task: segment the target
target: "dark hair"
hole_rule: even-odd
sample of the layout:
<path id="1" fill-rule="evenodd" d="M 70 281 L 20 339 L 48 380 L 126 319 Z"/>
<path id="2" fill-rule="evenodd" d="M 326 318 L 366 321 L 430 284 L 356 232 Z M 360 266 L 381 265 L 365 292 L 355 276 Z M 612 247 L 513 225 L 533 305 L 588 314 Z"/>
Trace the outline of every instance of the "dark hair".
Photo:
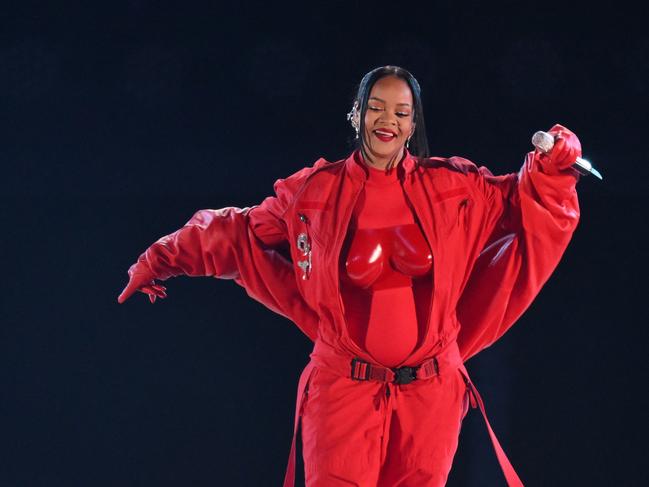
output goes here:
<path id="1" fill-rule="evenodd" d="M 425 126 L 420 85 L 412 74 L 405 69 L 397 66 L 388 65 L 376 68 L 364 75 L 359 84 L 354 103 L 358 103 L 359 119 L 360 124 L 359 129 L 359 136 L 356 140 L 355 148 L 360 149 L 365 157 L 367 156 L 363 142 L 365 135 L 365 116 L 367 109 L 369 95 L 374 84 L 380 79 L 387 76 L 394 76 L 404 80 L 408 85 L 412 93 L 414 107 L 413 108 L 413 121 L 416 125 L 408 149 L 412 155 L 420 159 L 426 159 L 429 155 L 429 149 Z"/>

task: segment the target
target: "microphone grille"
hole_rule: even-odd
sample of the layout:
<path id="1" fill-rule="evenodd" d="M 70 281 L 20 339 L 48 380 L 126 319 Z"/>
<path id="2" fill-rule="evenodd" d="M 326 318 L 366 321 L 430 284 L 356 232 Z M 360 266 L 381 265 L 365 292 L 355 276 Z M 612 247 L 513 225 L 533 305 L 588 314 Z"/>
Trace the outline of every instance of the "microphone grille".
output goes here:
<path id="1" fill-rule="evenodd" d="M 554 140 L 553 136 L 543 131 L 537 131 L 532 138 L 532 144 L 541 151 L 547 153 L 551 151 L 554 145 Z"/>

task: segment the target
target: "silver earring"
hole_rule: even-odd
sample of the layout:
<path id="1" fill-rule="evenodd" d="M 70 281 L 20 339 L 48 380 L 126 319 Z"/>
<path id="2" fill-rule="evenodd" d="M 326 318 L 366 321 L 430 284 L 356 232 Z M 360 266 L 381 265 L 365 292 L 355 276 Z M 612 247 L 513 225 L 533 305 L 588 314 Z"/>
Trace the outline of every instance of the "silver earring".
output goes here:
<path id="1" fill-rule="evenodd" d="M 409 143 L 412 136 L 410 136 L 407 140 L 406 144 L 406 148 L 409 148 Z"/>
<path id="2" fill-rule="evenodd" d="M 350 122 L 352 126 L 355 130 L 356 134 L 355 138 L 358 139 L 359 137 L 359 114 L 357 108 L 358 106 L 357 101 L 352 108 L 352 110 L 347 114 L 347 118 Z"/>

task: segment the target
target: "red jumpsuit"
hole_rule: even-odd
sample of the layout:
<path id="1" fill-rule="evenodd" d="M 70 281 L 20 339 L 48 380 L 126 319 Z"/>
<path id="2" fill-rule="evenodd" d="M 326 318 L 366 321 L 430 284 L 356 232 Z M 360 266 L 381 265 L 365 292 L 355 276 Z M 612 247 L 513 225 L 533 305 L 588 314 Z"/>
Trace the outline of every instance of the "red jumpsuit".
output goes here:
<path id="1" fill-rule="evenodd" d="M 486 412 L 462 362 L 499 339 L 531 303 L 558 263 L 576 227 L 579 217 L 575 171 L 545 167 L 530 151 L 519 172 L 497 177 L 462 157 L 415 159 L 407 152 L 396 175 L 412 221 L 397 222 L 410 229 L 419 249 L 430 249 L 431 263 L 401 258 L 401 276 L 381 274 L 368 277 L 345 265 L 354 255 L 354 216 L 369 176 L 356 151 L 346 159 L 331 164 L 323 159 L 274 184 L 276 195 L 251 208 L 228 208 L 198 211 L 183 228 L 158 240 L 142 254 L 135 265 L 146 267 L 153 277 L 163 280 L 175 275 L 210 276 L 234 279 L 252 297 L 294 321 L 306 335 L 316 343 L 299 381 L 294 429 L 302 419 L 305 471 L 307 486 L 444 486 L 456 448 L 461 423 L 470 402 Z M 364 305 L 344 297 L 351 281 L 400 287 L 405 276 L 412 281 L 412 306 L 404 319 L 412 332 L 397 344 L 398 353 L 390 357 L 390 349 L 370 347 L 388 363 L 380 364 L 354 332 L 353 308 Z M 489 432 L 509 485 L 522 485 L 502 451 L 487 421 Z M 419 367 L 415 381 L 392 382 L 403 370 L 381 370 L 381 366 Z M 295 437 L 284 486 L 293 485 Z M 414 280 L 430 278 L 417 298 Z M 398 245 L 387 258 L 399 261 Z M 379 318 L 364 329 L 376 324 L 390 330 Z M 291 258 L 282 252 L 288 243 Z"/>

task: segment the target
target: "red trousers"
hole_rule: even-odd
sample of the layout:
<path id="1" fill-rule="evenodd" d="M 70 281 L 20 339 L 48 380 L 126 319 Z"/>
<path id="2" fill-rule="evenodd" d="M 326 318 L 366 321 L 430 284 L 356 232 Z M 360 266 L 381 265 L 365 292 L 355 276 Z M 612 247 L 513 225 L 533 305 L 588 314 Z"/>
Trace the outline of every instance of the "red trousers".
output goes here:
<path id="1" fill-rule="evenodd" d="M 461 422 L 468 409 L 468 402 L 465 383 L 459 371 L 421 381 L 416 380 L 408 384 L 361 382 L 339 376 L 325 369 L 315 368 L 303 406 L 302 423 L 302 438 L 306 486 L 311 487 L 441 487 L 445 485 L 457 447 Z"/>
<path id="2" fill-rule="evenodd" d="M 318 341 L 300 380 L 296 410 L 296 427 L 301 420 L 306 487 L 356 486 L 361 487 L 437 487 L 445 484 L 457 447 L 461 423 L 469 408 L 469 389 L 460 369 L 464 370 L 455 341 L 435 358 L 435 368 L 419 369 L 417 379 L 407 384 L 397 384 L 391 381 L 359 380 L 353 377 L 349 356 Z M 295 438 L 285 485 L 292 485 L 295 443 Z"/>
<path id="3" fill-rule="evenodd" d="M 513 469 L 488 422 L 482 399 L 472 383 L 462 362 L 457 343 L 453 342 L 435 356 L 422 363 L 413 382 L 398 384 L 394 382 L 394 376 L 379 378 L 374 374 L 365 375 L 366 367 L 357 368 L 345 353 L 318 340 L 299 381 L 294 429 L 295 434 L 301 422 L 306 487 L 440 487 L 445 485 L 457 447 L 461 425 L 470 405 L 481 410 L 499 462 L 510 487 L 522 487 L 522 483 Z M 293 487 L 295 468 L 295 435 L 283 487 Z M 370 380 L 357 380 L 371 376 Z"/>

